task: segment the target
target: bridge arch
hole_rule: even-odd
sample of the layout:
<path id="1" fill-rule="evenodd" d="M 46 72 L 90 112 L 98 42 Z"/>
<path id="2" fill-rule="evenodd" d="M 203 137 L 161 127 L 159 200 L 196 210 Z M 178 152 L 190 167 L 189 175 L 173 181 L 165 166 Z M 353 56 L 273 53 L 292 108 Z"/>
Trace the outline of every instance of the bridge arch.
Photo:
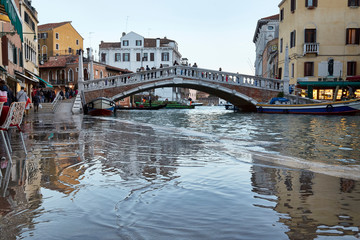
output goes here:
<path id="1" fill-rule="evenodd" d="M 130 96 L 139 93 L 158 88 L 171 87 L 188 88 L 208 93 L 223 99 L 237 106 L 242 108 L 242 110 L 254 110 L 255 106 L 258 102 L 254 99 L 248 96 L 233 89 L 213 83 L 201 82 L 197 80 L 184 79 L 180 78 L 175 78 L 157 82 L 149 83 L 129 89 L 128 90 L 117 94 L 110 99 L 116 101 Z"/>

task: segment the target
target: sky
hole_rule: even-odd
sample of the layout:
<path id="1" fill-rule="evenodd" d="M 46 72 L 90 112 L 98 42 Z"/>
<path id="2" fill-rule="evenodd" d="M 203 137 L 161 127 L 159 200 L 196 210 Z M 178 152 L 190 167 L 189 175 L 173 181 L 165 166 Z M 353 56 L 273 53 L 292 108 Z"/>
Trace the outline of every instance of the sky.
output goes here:
<path id="1" fill-rule="evenodd" d="M 73 26 L 84 39 L 84 49 L 92 47 L 97 55 L 100 42 L 119 42 L 123 32 L 128 33 L 132 31 L 147 38 L 161 38 L 166 37 L 178 43 L 179 51 L 192 64 L 196 62 L 199 68 L 217 70 L 221 67 L 223 71 L 254 75 L 255 47 L 253 39 L 258 19 L 279 13 L 278 5 L 282 0 L 254 0 L 250 1 L 240 0 L 184 0 L 180 1 L 148 0 L 127 1 L 119 0 L 32 0 L 32 5 L 38 12 L 39 25 L 67 21 L 71 21 Z"/>

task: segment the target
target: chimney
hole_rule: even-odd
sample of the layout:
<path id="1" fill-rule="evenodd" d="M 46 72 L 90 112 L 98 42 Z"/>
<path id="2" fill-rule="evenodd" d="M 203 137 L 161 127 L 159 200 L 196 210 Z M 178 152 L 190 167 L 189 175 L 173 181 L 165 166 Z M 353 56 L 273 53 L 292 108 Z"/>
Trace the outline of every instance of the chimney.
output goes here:
<path id="1" fill-rule="evenodd" d="M 156 41 L 156 48 L 159 48 L 160 46 L 160 38 L 157 38 Z"/>

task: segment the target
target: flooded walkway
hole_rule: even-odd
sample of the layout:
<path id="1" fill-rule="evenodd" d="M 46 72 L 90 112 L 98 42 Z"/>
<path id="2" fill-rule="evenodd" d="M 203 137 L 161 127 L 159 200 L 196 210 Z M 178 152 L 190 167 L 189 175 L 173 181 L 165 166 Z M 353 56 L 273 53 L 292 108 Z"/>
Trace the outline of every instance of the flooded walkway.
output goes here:
<path id="1" fill-rule="evenodd" d="M 0 199 L 0 221 L 1 239 L 239 239 L 313 239 L 332 236 L 338 239 L 355 239 L 360 237 L 360 187 L 356 179 L 335 176 L 313 172 L 306 169 L 280 165 L 271 160 L 281 161 L 281 155 L 268 151 L 264 153 L 265 140 L 258 142 L 251 138 L 253 126 L 244 122 L 259 122 L 258 115 L 240 115 L 209 109 L 208 114 L 185 111 L 172 112 L 168 111 L 145 113 L 120 113 L 118 117 L 103 118 L 66 114 L 32 114 L 26 117 L 24 123 L 26 143 L 29 153 L 26 158 L 19 144 L 14 144 L 14 162 L 8 187 Z M 231 136 L 232 131 L 244 131 L 248 133 L 238 138 Z M 229 122 L 228 127 L 221 123 L 222 129 L 214 127 L 216 122 Z M 210 134 L 195 129 L 212 128 Z M 242 123 L 243 128 L 233 128 L 233 123 Z M 174 119 L 181 120 L 182 126 L 177 126 Z M 14 133 L 12 141 L 16 142 L 18 137 Z M 211 118 L 211 126 L 205 122 Z"/>

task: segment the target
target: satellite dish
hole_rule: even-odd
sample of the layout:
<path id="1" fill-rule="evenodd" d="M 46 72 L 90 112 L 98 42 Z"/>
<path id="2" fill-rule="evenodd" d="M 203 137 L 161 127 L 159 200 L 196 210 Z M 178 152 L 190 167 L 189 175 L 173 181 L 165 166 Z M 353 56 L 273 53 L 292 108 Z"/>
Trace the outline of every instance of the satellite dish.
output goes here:
<path id="1" fill-rule="evenodd" d="M 40 64 L 43 65 L 44 63 L 44 61 L 41 61 Z"/>

